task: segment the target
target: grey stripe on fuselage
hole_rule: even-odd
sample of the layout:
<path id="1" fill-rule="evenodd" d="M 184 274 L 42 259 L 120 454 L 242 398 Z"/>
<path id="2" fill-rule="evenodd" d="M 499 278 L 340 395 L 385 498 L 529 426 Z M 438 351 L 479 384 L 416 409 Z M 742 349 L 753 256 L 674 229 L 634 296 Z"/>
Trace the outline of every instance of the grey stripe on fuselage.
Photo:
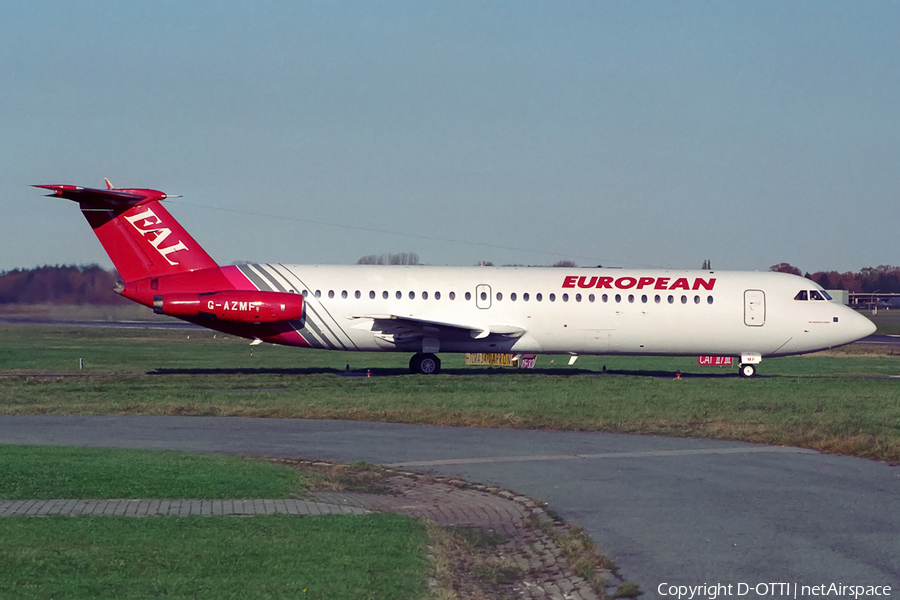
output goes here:
<path id="1" fill-rule="evenodd" d="M 256 274 L 256 272 L 249 268 L 249 265 L 237 265 L 238 270 L 247 277 L 250 282 L 260 290 L 265 291 L 272 291 L 268 285 Z"/>
<path id="2" fill-rule="evenodd" d="M 307 296 L 307 309 L 312 311 L 315 316 L 315 325 L 319 328 L 321 336 L 335 349 L 339 347 L 342 349 L 357 348 L 355 344 L 324 306 L 319 299 L 314 297 L 309 287 L 292 271 L 282 264 L 274 265 L 266 265 L 267 272 L 272 271 L 284 277 L 286 281 L 295 281 L 299 286 L 308 291 Z"/>
<path id="3" fill-rule="evenodd" d="M 338 349 L 338 346 L 333 343 L 319 325 L 321 318 L 316 311 L 313 305 L 307 301 L 305 305 L 305 309 L 307 313 L 305 323 L 305 329 L 316 337 L 319 347 L 327 349 Z"/>
<path id="4" fill-rule="evenodd" d="M 334 345 L 327 341 L 322 341 L 325 337 L 308 316 L 303 323 L 304 326 L 299 329 L 295 328 L 313 347 L 328 349 L 334 349 Z M 283 289 L 276 288 L 273 283 L 268 283 L 259 275 L 255 269 L 251 269 L 249 265 L 236 265 L 242 274 L 243 274 L 259 289 L 263 291 L 286 291 Z M 309 304 L 307 303 L 307 311 L 311 310 Z"/>
<path id="5" fill-rule="evenodd" d="M 276 286 L 279 291 L 293 293 L 297 293 L 297 286 L 289 280 L 272 265 L 268 265 L 256 264 L 255 267 L 260 271 Z"/>
<path id="6" fill-rule="evenodd" d="M 331 349 L 341 349 L 356 348 L 356 346 L 318 299 L 314 299 L 308 287 L 292 271 L 282 264 L 260 264 L 255 266 L 275 285 L 281 286 L 280 279 L 289 286 L 282 290 L 295 289 L 308 290 L 306 298 L 306 305 L 307 315 L 305 325 L 309 332 L 313 333 L 322 340 L 318 342 L 321 347 Z"/>
<path id="7" fill-rule="evenodd" d="M 251 264 L 247 267 L 256 274 L 265 284 L 267 289 L 277 292 L 285 292 L 288 291 L 279 284 L 276 280 L 272 279 L 270 274 L 264 269 L 262 265 L 256 264 Z"/>
<path id="8" fill-rule="evenodd" d="M 315 310 L 306 300 L 306 314 L 299 330 L 295 327 L 312 347 L 327 349 L 336 349 L 336 347 L 321 330 L 317 322 L 321 320 Z M 253 264 L 256 272 L 264 276 L 266 280 L 270 281 L 274 290 L 282 292 L 296 292 L 297 286 L 291 282 L 272 265 Z"/>

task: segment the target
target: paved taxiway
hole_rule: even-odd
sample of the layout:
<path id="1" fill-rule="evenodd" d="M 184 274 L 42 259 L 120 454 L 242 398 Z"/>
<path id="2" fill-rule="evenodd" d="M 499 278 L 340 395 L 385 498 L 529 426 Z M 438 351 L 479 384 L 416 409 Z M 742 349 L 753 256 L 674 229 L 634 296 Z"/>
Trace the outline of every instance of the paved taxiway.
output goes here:
<path id="1" fill-rule="evenodd" d="M 900 468 L 862 459 L 819 454 L 808 450 L 703 440 L 588 433 L 457 428 L 361 422 L 197 417 L 15 416 L 0 416 L 0 443 L 121 447 L 280 456 L 381 463 L 502 486 L 546 501 L 566 519 L 584 526 L 620 567 L 623 577 L 638 582 L 651 598 L 661 582 L 676 584 L 786 582 L 811 585 L 834 583 L 900 586 Z"/>

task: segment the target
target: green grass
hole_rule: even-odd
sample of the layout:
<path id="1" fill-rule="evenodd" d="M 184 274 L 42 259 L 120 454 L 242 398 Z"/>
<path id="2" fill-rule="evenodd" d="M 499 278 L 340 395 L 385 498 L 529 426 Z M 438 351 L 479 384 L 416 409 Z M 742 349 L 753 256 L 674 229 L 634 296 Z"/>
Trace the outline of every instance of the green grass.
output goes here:
<path id="1" fill-rule="evenodd" d="M 889 310 L 881 309 L 877 315 L 873 315 L 871 310 L 858 311 L 876 324 L 878 334 L 889 335 L 900 335 L 900 311 L 896 310 Z"/>
<path id="2" fill-rule="evenodd" d="M 310 477 L 294 469 L 262 461 L 255 461 L 233 456 L 195 455 L 169 451 L 159 452 L 62 447 L 0 445 L 0 499 L 111 498 L 197 498 L 210 499 L 289 498 L 300 496 L 306 488 Z"/>
<path id="3" fill-rule="evenodd" d="M 392 513 L 360 516 L 295 517 L 283 516 L 237 517 L 0 517 L 0 598 L 326 598 L 424 598 L 428 564 L 424 554 L 425 528 L 413 519 Z M 164 452 L 29 446 L 0 446 L 0 499 L 47 498 L 285 498 L 297 495 L 316 475 L 253 459 Z"/>
<path id="4" fill-rule="evenodd" d="M 229 518 L 199 517 L 177 518 L 58 517 L 0 518 L 0 598 L 106 598 L 115 599 L 164 597 L 200 599 L 307 598 L 313 599 L 410 598 L 424 597 L 427 562 L 422 552 L 426 537 L 422 526 L 410 518 L 383 513 L 363 516 L 331 516 L 308 518 L 281 516 Z"/>
<path id="5" fill-rule="evenodd" d="M 399 422 L 609 431 L 720 438 L 800 446 L 888 460 L 900 460 L 900 407 L 895 376 L 900 374 L 898 357 L 835 353 L 767 360 L 759 367 L 760 378 L 738 379 L 734 368 L 698 367 L 695 358 L 581 357 L 573 368 L 565 367 L 566 357 L 539 356 L 537 371 L 464 367 L 462 355 L 442 355 L 445 374 L 431 377 L 407 375 L 408 354 L 323 352 L 262 345 L 250 348 L 246 342 L 203 331 L 188 332 L 8 327 L 0 331 L 0 364 L 10 376 L 0 377 L 0 413 L 210 415 L 361 419 Z M 359 372 L 371 369 L 374 377 L 343 377 L 346 363 Z M 77 371 L 77 358 L 85 357 L 87 370 Z M 675 380 L 676 369 L 684 376 Z"/>

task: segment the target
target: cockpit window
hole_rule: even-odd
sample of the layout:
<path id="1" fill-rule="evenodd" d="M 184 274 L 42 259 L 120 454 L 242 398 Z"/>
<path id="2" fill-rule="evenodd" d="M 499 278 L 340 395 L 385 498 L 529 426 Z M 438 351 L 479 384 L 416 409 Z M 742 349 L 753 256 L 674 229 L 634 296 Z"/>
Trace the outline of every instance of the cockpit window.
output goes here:
<path id="1" fill-rule="evenodd" d="M 828 293 L 823 290 L 800 290 L 794 298 L 795 300 L 802 301 L 812 300 L 815 301 L 831 301 L 832 297 Z"/>

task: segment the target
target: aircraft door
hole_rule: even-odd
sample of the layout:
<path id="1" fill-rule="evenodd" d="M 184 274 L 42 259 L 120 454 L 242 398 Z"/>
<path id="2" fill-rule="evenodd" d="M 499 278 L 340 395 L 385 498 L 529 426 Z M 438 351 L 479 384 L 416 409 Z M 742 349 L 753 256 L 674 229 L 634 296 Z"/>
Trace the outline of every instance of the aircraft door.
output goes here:
<path id="1" fill-rule="evenodd" d="M 480 309 L 487 309 L 491 307 L 491 287 L 486 284 L 481 284 L 476 286 L 475 296 L 476 300 L 476 306 Z"/>
<path id="2" fill-rule="evenodd" d="M 766 317 L 765 296 L 763 290 L 746 290 L 744 296 L 744 321 L 747 326 L 759 327 L 764 325 Z"/>

